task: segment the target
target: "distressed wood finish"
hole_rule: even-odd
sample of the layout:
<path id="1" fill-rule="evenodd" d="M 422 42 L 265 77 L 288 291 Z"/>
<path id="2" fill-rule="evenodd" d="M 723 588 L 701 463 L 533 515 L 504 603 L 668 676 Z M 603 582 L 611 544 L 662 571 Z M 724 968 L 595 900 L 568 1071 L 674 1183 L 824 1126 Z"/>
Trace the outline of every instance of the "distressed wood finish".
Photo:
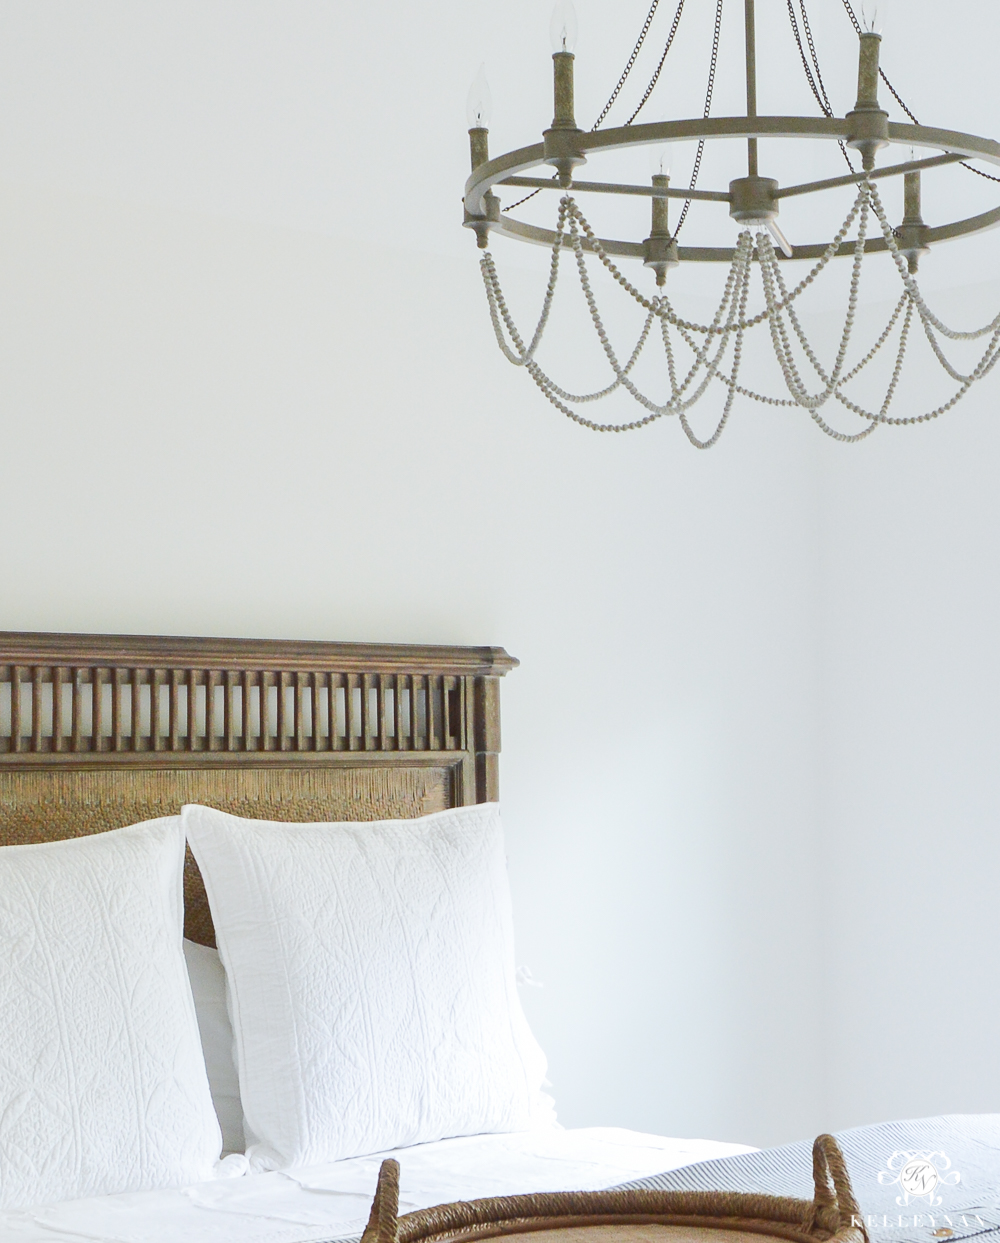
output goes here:
<path id="1" fill-rule="evenodd" d="M 178 811 L 183 802 L 205 802 L 239 814 L 277 820 L 370 819 L 412 816 L 463 804 L 495 800 L 499 793 L 499 679 L 519 663 L 500 648 L 449 647 L 0 632 L 0 845 L 74 837 Z M 215 943 L 201 879 L 190 857 L 185 880 L 187 934 L 207 944 Z"/>

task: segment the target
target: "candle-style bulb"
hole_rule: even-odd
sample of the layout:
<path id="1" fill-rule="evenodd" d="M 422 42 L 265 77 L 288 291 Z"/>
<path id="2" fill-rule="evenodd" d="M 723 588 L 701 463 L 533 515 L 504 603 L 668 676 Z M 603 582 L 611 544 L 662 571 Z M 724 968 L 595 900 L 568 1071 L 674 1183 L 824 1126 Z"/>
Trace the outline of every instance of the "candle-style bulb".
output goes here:
<path id="1" fill-rule="evenodd" d="M 567 52 L 572 53 L 575 47 L 578 30 L 577 17 L 572 0 L 559 0 L 553 11 L 550 26 L 550 32 L 551 44 L 553 53 Z"/>
<path id="2" fill-rule="evenodd" d="M 867 33 L 883 34 L 889 0 L 861 0 L 861 29 Z"/>
<path id="3" fill-rule="evenodd" d="M 481 65 L 477 74 L 469 90 L 467 101 L 467 120 L 469 129 L 478 128 L 488 128 L 492 112 L 492 96 L 485 73 L 485 66 Z"/>
<path id="4" fill-rule="evenodd" d="M 649 160 L 649 171 L 652 176 L 660 175 L 669 177 L 671 171 L 669 163 L 669 147 L 654 147 L 650 149 Z"/>

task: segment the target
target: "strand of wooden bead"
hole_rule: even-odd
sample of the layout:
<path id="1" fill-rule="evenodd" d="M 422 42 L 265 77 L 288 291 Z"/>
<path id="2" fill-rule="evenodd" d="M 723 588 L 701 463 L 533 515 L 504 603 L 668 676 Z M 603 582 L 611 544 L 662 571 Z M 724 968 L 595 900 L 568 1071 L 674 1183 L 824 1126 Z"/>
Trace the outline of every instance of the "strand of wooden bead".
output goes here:
<path id="1" fill-rule="evenodd" d="M 505 302 L 490 250 L 485 250 L 481 264 L 496 332 L 498 327 L 493 311 L 498 307 L 517 352 L 516 358 L 500 338 L 501 349 L 514 365 L 524 365 L 527 358 L 532 357 L 540 342 L 549 317 L 557 281 L 559 259 L 565 222 L 565 207 L 561 205 L 557 224 L 556 239 L 552 249 L 549 278 L 539 319 L 530 344 L 526 350 Z"/>
<path id="2" fill-rule="evenodd" d="M 516 366 L 524 365 L 523 356 L 510 348 L 504 336 L 497 304 L 498 298 L 502 300 L 502 293 L 491 266 L 489 252 L 485 252 L 480 262 L 481 269 L 486 289 L 491 320 L 499 347 L 509 362 Z M 516 327 L 512 333 L 516 345 L 520 338 L 515 336 Z M 508 319 L 508 329 L 513 327 Z"/>
<path id="3" fill-rule="evenodd" d="M 838 232 L 814 267 L 799 283 L 789 295 L 790 300 L 796 300 L 807 287 L 815 281 L 836 254 L 847 235 L 856 218 L 863 199 L 863 193 L 859 191 L 855 204 Z M 700 333 L 709 333 L 713 331 L 710 326 L 700 325 L 681 319 L 669 304 L 669 300 L 665 300 L 666 312 L 671 324 L 677 327 Z M 764 322 L 770 316 L 767 308 L 744 323 L 743 327 L 752 328 Z M 598 239 L 593 238 L 593 247 L 608 267 L 614 270 L 614 265 L 603 254 Z M 781 309 L 785 308 L 782 302 Z"/>
<path id="4" fill-rule="evenodd" d="M 900 378 L 907 345 L 913 310 L 913 300 L 909 298 L 905 317 L 901 330 L 898 349 L 892 377 L 879 413 L 879 421 L 883 422 L 886 418 Z"/>
<path id="5" fill-rule="evenodd" d="M 867 199 L 862 205 L 858 236 L 856 243 L 848 306 L 840 347 L 831 373 L 828 377 L 802 328 L 794 306 L 787 303 L 787 291 L 782 273 L 772 246 L 768 238 L 765 260 L 782 298 L 786 303 L 786 312 L 798 339 L 809 361 L 826 387 L 824 392 L 809 399 L 810 408 L 814 409 L 825 403 L 834 390 L 842 383 L 841 374 L 856 316 L 857 302 L 867 229 L 868 213 Z M 786 335 L 782 326 L 781 335 L 788 359 L 792 358 Z M 794 369 L 795 376 L 804 391 L 798 371 Z"/>
<path id="6" fill-rule="evenodd" d="M 731 384 L 728 391 L 721 418 L 712 436 L 703 441 L 694 434 L 683 411 L 680 415 L 681 425 L 690 443 L 698 449 L 709 449 L 718 441 L 728 422 L 735 396 L 735 386 L 741 366 L 743 337 L 746 329 L 737 327 L 734 343 L 733 360 L 731 375 Z M 745 320 L 746 307 L 750 284 L 749 273 L 750 262 L 746 261 L 743 272 L 743 279 L 740 287 L 737 317 L 741 322 Z"/>
<path id="7" fill-rule="evenodd" d="M 698 345 L 684 327 L 679 330 L 695 357 L 691 367 L 683 383 L 678 386 L 674 384 L 672 398 L 676 409 L 681 409 L 677 405 L 677 400 L 687 389 L 702 366 L 710 368 L 711 374 L 706 376 L 696 393 L 683 404 L 683 409 L 688 409 L 703 393 L 707 387 L 708 382 L 717 371 L 730 336 L 735 326 L 731 312 L 726 328 L 719 327 L 727 304 L 732 308 L 736 303 L 736 289 L 739 284 L 749 279 L 748 274 L 752 242 L 749 233 L 741 234 L 730 271 L 724 296 L 712 325 L 713 333 L 717 328 L 722 339 L 713 364 L 708 364 L 707 357 L 712 334 L 705 334 L 704 344 Z"/>
<path id="8" fill-rule="evenodd" d="M 731 338 L 739 329 L 737 321 L 739 302 L 744 284 L 748 281 L 748 264 L 745 259 L 748 252 L 746 246 L 738 245 L 731 273 L 732 286 L 727 321 L 720 335 L 719 345 L 713 360 L 707 361 L 707 355 L 710 338 L 706 336 L 704 345 L 696 350 L 696 361 L 684 383 L 680 386 L 682 393 L 691 380 L 700 364 L 705 366 L 705 374 L 698 387 L 684 402 L 676 405 L 677 412 L 682 415 L 696 404 L 719 372 Z"/>
<path id="9" fill-rule="evenodd" d="M 833 370 L 828 378 L 806 337 L 793 306 L 789 305 L 783 279 L 769 235 L 762 233 L 757 238 L 766 303 L 771 313 L 771 332 L 774 351 L 790 393 L 801 406 L 812 411 L 818 410 L 837 389 L 856 317 L 858 295 L 867 229 L 868 199 L 867 182 L 862 184 L 860 219 L 856 242 L 847 312 L 839 349 Z M 826 386 L 823 392 L 812 396 L 807 392 L 798 369 L 784 323 L 784 315 L 777 307 L 776 286 L 780 291 L 788 316 L 810 362 Z"/>
<path id="10" fill-rule="evenodd" d="M 737 249 L 744 248 L 743 269 L 743 279 L 749 283 L 752 264 L 754 255 L 752 238 L 748 230 L 740 235 Z M 696 358 L 704 349 L 698 344 L 682 322 L 675 322 L 675 327 Z M 686 387 L 688 380 L 681 388 Z M 739 324 L 734 326 L 740 328 Z"/>
<path id="11" fill-rule="evenodd" d="M 887 341 L 904 307 L 910 303 L 910 295 L 904 291 L 891 316 L 884 330 L 868 353 L 850 372 L 846 373 L 841 382 L 841 387 L 853 379 L 871 362 Z"/>
<path id="12" fill-rule="evenodd" d="M 807 409 L 816 424 L 825 434 L 842 443 L 855 443 L 869 436 L 876 425 L 873 421 L 861 432 L 853 434 L 842 433 L 830 427 L 820 415 L 817 408 L 807 401 L 800 400 L 804 393 L 797 394 L 793 387 L 787 364 L 791 361 L 791 369 L 794 373 L 794 362 L 783 354 L 782 346 L 790 353 L 787 337 L 784 332 L 784 326 L 780 316 L 774 316 L 771 321 L 772 327 L 772 342 L 787 385 L 799 404 Z M 769 302 L 773 301 L 774 295 L 771 272 L 762 254 L 771 246 L 769 236 L 758 237 L 758 250 L 762 252 L 761 266 L 765 295 Z M 794 378 L 798 379 L 797 371 Z"/>
<path id="13" fill-rule="evenodd" d="M 551 379 L 537 364 L 533 363 L 554 393 L 564 400 L 577 404 L 591 402 L 607 397 L 621 386 L 623 381 L 621 377 L 617 377 L 610 385 L 599 391 L 587 394 L 573 394 L 564 390 Z M 647 314 L 643 329 L 628 362 L 622 370 L 622 375 L 627 376 L 633 368 L 645 345 L 655 317 L 652 311 Z"/>
<path id="14" fill-rule="evenodd" d="M 952 398 L 935 409 L 918 416 L 898 418 L 883 418 L 864 410 L 840 393 L 836 396 L 846 408 L 865 417 L 874 419 L 887 425 L 898 426 L 908 426 L 927 422 L 936 418 L 953 408 L 964 396 L 975 382 L 989 373 L 1000 358 L 1000 351 L 994 351 L 992 356 L 979 373 L 972 376 L 960 386 Z M 1000 327 L 995 337 L 1000 338 Z"/>
<path id="15" fill-rule="evenodd" d="M 887 217 L 876 188 L 872 182 L 871 187 L 872 201 L 886 241 L 887 247 L 892 255 L 904 285 L 914 299 L 922 318 L 926 316 L 932 325 L 945 336 L 953 340 L 974 340 L 994 332 L 1000 325 L 1000 313 L 986 325 L 978 330 L 966 331 L 958 331 L 950 328 L 937 318 L 923 299 L 918 283 L 910 272 L 907 260 L 899 250 L 894 231 Z"/>
<path id="16" fill-rule="evenodd" d="M 658 314 L 661 330 L 661 336 L 667 361 L 668 377 L 671 388 L 671 400 L 675 402 L 677 395 L 677 386 L 676 367 L 672 343 L 670 337 L 670 325 L 666 316 Z M 657 302 L 659 308 L 659 299 Z"/>

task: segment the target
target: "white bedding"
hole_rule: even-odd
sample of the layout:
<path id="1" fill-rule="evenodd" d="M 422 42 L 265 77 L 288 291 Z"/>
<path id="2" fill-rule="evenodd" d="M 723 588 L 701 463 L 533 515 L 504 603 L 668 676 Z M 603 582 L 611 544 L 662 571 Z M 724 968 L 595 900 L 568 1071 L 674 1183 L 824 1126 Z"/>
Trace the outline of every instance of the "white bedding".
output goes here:
<path id="1" fill-rule="evenodd" d="M 264 1243 L 303 1243 L 357 1236 L 366 1224 L 380 1162 L 388 1154 L 401 1162 L 401 1213 L 459 1199 L 550 1190 L 596 1190 L 709 1159 L 753 1151 L 745 1146 L 712 1141 L 671 1139 L 615 1128 L 547 1129 L 537 1131 L 456 1138 L 323 1165 L 198 1184 L 184 1189 L 115 1195 L 27 1210 L 0 1212 L 0 1238 L 5 1243 L 79 1243 L 98 1239 L 102 1243 Z"/>

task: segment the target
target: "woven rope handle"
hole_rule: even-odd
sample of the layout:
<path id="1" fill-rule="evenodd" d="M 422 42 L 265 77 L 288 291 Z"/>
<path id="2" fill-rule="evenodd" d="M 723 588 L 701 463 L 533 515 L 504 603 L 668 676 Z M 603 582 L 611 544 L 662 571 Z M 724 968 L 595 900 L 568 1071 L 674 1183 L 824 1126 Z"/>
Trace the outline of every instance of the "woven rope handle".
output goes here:
<path id="1" fill-rule="evenodd" d="M 398 1213 L 400 1165 L 395 1159 L 387 1159 L 381 1164 L 376 1191 L 368 1222 L 360 1243 L 396 1243 L 398 1231 Z"/>
<path id="2" fill-rule="evenodd" d="M 842 1151 L 834 1138 L 828 1134 L 822 1134 L 815 1140 L 813 1148 L 813 1168 L 815 1191 L 816 1220 L 822 1226 L 832 1232 L 845 1227 L 859 1227 L 864 1234 L 863 1220 L 853 1190 Z"/>

